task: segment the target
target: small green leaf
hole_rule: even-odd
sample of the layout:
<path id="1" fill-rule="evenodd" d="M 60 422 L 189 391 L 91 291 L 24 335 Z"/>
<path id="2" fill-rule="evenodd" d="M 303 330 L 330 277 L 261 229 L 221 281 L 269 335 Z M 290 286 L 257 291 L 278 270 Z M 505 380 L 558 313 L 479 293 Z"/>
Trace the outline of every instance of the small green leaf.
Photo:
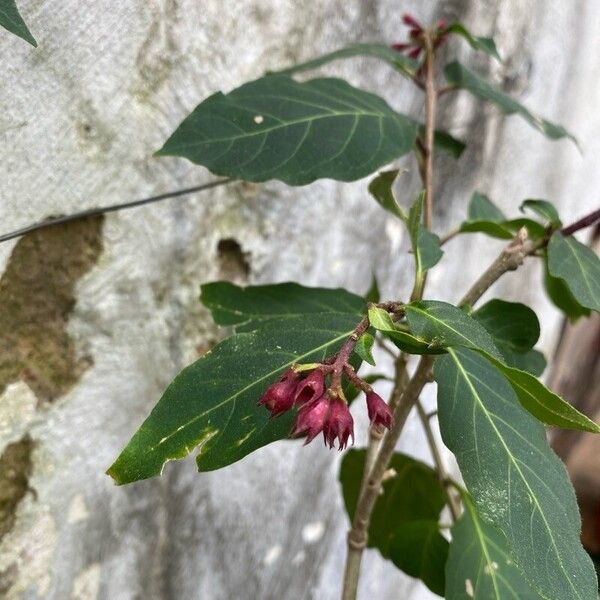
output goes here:
<path id="1" fill-rule="evenodd" d="M 482 51 L 495 58 L 500 61 L 501 59 L 497 50 L 494 40 L 490 38 L 473 36 L 463 24 L 459 22 L 456 22 L 449 25 L 445 30 L 445 32 L 459 35 L 475 50 Z"/>
<path id="2" fill-rule="evenodd" d="M 496 347 L 493 338 L 479 322 L 471 317 L 462 310 L 448 303 L 430 300 L 414 302 L 405 307 L 407 319 L 412 332 L 420 338 L 442 347 L 453 346 L 462 346 L 478 350 L 482 349 L 501 361 L 502 356 Z"/>
<path id="3" fill-rule="evenodd" d="M 369 533 L 368 546 L 379 550 L 385 558 L 389 558 L 389 544 L 399 526 L 410 522 L 426 520 L 437 521 L 440 513 L 446 502 L 445 495 L 435 471 L 427 465 L 405 454 L 395 453 L 388 466 L 393 475 L 383 483 L 383 493 L 379 495 L 372 513 Z M 362 473 L 366 454 L 366 450 L 349 450 L 343 458 L 339 476 L 342 487 L 344 501 L 350 520 L 353 518 L 362 479 Z"/>
<path id="4" fill-rule="evenodd" d="M 354 348 L 354 352 L 363 360 L 374 367 L 376 364 L 372 354 L 372 350 L 375 340 L 373 336 L 367 332 L 360 337 L 357 342 Z"/>
<path id="5" fill-rule="evenodd" d="M 0 25 L 12 33 L 16 35 L 35 47 L 37 47 L 37 43 L 18 11 L 16 4 L 14 0 L 0 0 Z"/>
<path id="6" fill-rule="evenodd" d="M 266 321 L 276 318 L 289 318 L 314 314 L 343 312 L 357 315 L 357 323 L 365 312 L 365 301 L 358 296 L 339 288 L 313 288 L 302 286 L 296 283 L 287 283 L 242 287 L 226 281 L 205 283 L 201 287 L 201 301 L 210 311 L 215 322 L 222 326 L 235 326 L 237 331 L 250 331 L 257 328 Z"/>
<path id="7" fill-rule="evenodd" d="M 293 411 L 271 420 L 265 407 L 257 406 L 257 401 L 266 388 L 294 363 L 307 363 L 319 361 L 337 351 L 352 332 L 358 320 L 354 311 L 347 313 L 324 312 L 274 318 L 264 322 L 253 332 L 236 334 L 226 339 L 180 373 L 169 386 L 149 416 L 108 471 L 117 483 L 123 484 L 159 475 L 167 461 L 186 457 L 195 447 L 200 447 L 196 460 L 199 471 L 209 471 L 227 466 L 266 444 L 289 436 L 294 416 Z"/>
<path id="8" fill-rule="evenodd" d="M 157 154 L 161 156 L 181 156 L 206 167 L 216 174 L 258 182 L 274 179 L 293 185 L 304 185 L 320 178 L 351 181 L 367 176 L 383 165 L 411 151 L 416 138 L 417 126 L 412 120 L 396 112 L 380 97 L 352 86 L 341 79 L 323 78 L 300 83 L 284 75 L 270 75 L 239 87 L 228 94 L 216 93 L 201 103 L 180 125 Z"/>
<path id="9" fill-rule="evenodd" d="M 561 126 L 550 122 L 534 114 L 518 102 L 490 84 L 474 72 L 457 62 L 452 62 L 443 69 L 446 79 L 449 84 L 468 91 L 476 97 L 494 104 L 506 115 L 518 114 L 536 129 L 551 139 L 558 139 L 567 137 L 577 143 L 577 139 Z"/>
<path id="10" fill-rule="evenodd" d="M 437 130 L 434 133 L 434 149 L 442 153 L 446 153 L 456 159 L 460 158 L 466 148 L 466 144 L 462 141 L 456 138 L 444 131 Z"/>
<path id="11" fill-rule="evenodd" d="M 500 530 L 482 520 L 470 496 L 466 493 L 463 494 L 464 513 L 451 529 L 452 541 L 450 545 L 446 567 L 446 581 L 445 598 L 455 600 L 542 600 L 546 598 L 533 590 L 516 564 L 509 550 L 506 538 Z"/>
<path id="12" fill-rule="evenodd" d="M 579 304 L 594 311 L 600 312 L 600 260 L 594 251 L 578 241 L 572 236 L 564 236 L 557 230 L 550 239 L 547 251 L 548 269 L 551 276 L 561 279 L 566 285 Z"/>
<path id="13" fill-rule="evenodd" d="M 585 316 L 589 316 L 591 311 L 579 304 L 564 281 L 561 279 L 551 276 L 548 271 L 547 254 L 544 263 L 545 261 L 543 283 L 547 294 L 552 303 L 567 316 L 570 320 L 575 321 L 579 318 Z"/>
<path id="14" fill-rule="evenodd" d="M 380 292 L 377 280 L 375 274 L 372 274 L 372 280 L 371 285 L 364 298 L 367 303 L 378 303 L 380 300 Z"/>
<path id="15" fill-rule="evenodd" d="M 537 343 L 540 333 L 540 327 L 538 319 L 534 311 L 524 304 L 510 302 L 498 299 L 493 299 L 482 306 L 471 314 L 492 336 L 496 345 L 501 346 L 514 353 L 524 353 L 530 350 Z"/>
<path id="16" fill-rule="evenodd" d="M 385 61 L 398 71 L 411 79 L 415 76 L 416 71 L 418 68 L 418 62 L 409 58 L 387 45 L 371 43 L 363 43 L 354 45 L 331 52 L 322 56 L 277 72 L 280 74 L 291 75 L 296 73 L 315 69 L 323 65 L 333 61 L 358 57 L 372 57 Z"/>
<path id="17" fill-rule="evenodd" d="M 488 196 L 478 192 L 474 192 L 471 198 L 468 207 L 468 221 L 489 221 L 499 223 L 506 221 L 506 217 L 498 207 L 490 200 Z"/>
<path id="18" fill-rule="evenodd" d="M 469 202 L 467 220 L 461 224 L 459 232 L 464 233 L 471 233 L 480 232 L 501 239 L 512 239 L 514 235 L 513 231 L 505 225 L 506 218 L 499 208 L 485 195 L 475 191 Z"/>
<path id="19" fill-rule="evenodd" d="M 557 209 L 549 202 L 545 200 L 533 199 L 527 199 L 521 203 L 520 210 L 523 212 L 528 209 L 536 213 L 546 220 L 548 224 L 559 229 L 562 225 Z"/>
<path id="20" fill-rule="evenodd" d="M 443 348 L 434 344 L 428 342 L 410 333 L 399 328 L 394 322 L 388 312 L 375 306 L 370 306 L 368 312 L 369 320 L 372 327 L 380 331 L 393 342 L 401 350 L 411 354 L 436 354 L 444 352 Z"/>
<path id="21" fill-rule="evenodd" d="M 439 595 L 443 596 L 445 588 L 445 567 L 448 556 L 449 542 L 440 534 L 438 522 L 433 520 L 422 520 L 404 523 L 396 528 L 390 541 L 389 552 L 392 562 L 401 570 L 412 577 L 420 579 L 430 590 Z"/>
<path id="22" fill-rule="evenodd" d="M 579 539 L 580 522 L 575 495 L 564 466 L 549 446 L 543 426 L 523 409 L 503 374 L 479 353 L 464 348 L 450 348 L 447 355 L 437 358 L 434 365 L 434 377 L 438 384 L 438 417 L 443 441 L 456 456 L 462 475 L 482 519 L 501 530 L 506 537 L 509 554 L 538 593 L 544 597 L 563 600 L 597 598 L 597 584 L 594 568 Z"/>
<path id="23" fill-rule="evenodd" d="M 397 202 L 393 193 L 393 185 L 399 173 L 398 169 L 394 170 L 380 172 L 370 183 L 368 187 L 369 192 L 376 201 L 386 210 L 403 221 L 407 221 L 407 215 Z"/>

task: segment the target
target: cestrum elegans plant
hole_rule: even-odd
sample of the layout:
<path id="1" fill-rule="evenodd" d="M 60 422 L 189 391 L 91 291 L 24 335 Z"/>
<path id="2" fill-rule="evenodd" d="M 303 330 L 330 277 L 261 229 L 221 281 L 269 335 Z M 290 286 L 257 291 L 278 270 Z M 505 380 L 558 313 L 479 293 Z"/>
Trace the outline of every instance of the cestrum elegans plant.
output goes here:
<path id="1" fill-rule="evenodd" d="M 166 141 L 158 156 L 181 156 L 229 179 L 261 182 L 274 179 L 298 187 L 322 178 L 351 181 L 374 175 L 367 189 L 375 201 L 407 227 L 414 260 L 414 284 L 410 297 L 381 302 L 375 285 L 364 298 L 342 289 L 309 288 L 293 283 L 240 287 L 226 281 L 202 284 L 201 299 L 218 325 L 231 329 L 231 335 L 178 374 L 107 473 L 120 485 L 160 475 L 166 461 L 184 458 L 196 447 L 198 471 L 217 470 L 241 459 L 258 448 L 288 437 L 301 437 L 307 444 L 322 434 L 326 445 L 344 450 L 354 439 L 354 423 L 348 407 L 362 393 L 370 421 L 368 448 L 347 450 L 341 463 L 340 480 L 350 523 L 342 598 L 355 599 L 364 547 L 374 548 L 405 573 L 421 579 L 432 591 L 449 599 L 503 599 L 588 600 L 599 597 L 595 570 L 579 539 L 580 522 L 575 495 L 563 465 L 548 445 L 544 425 L 599 433 L 599 427 L 540 382 L 546 359 L 535 347 L 540 331 L 536 314 L 526 305 L 495 298 L 479 306 L 480 297 L 499 279 L 529 260 L 543 263 L 543 287 L 551 300 L 572 320 L 600 309 L 600 260 L 572 235 L 600 220 L 599 210 L 565 226 L 551 202 L 527 198 L 516 216 L 507 217 L 484 194 L 473 192 L 463 222 L 442 238 L 432 232 L 435 152 L 459 157 L 465 144 L 435 127 L 437 99 L 444 94 L 465 93 L 495 105 L 504 115 L 518 115 L 551 140 L 574 138 L 562 127 L 543 119 L 457 61 L 441 65 L 438 51 L 452 36 L 462 38 L 474 50 L 499 59 L 493 40 L 472 35 L 462 24 L 439 22 L 428 28 L 406 14 L 407 39 L 396 45 L 358 44 L 260 78 L 225 94 L 218 92 L 201 102 Z M 397 112 L 385 100 L 337 78 L 293 79 L 295 75 L 331 62 L 357 56 L 377 58 L 424 92 L 425 122 Z M 426 297 L 426 273 L 440 262 L 447 239 L 475 232 L 506 241 L 503 250 L 454 305 Z M 434 468 L 394 450 L 411 410 L 419 412 L 434 459 Z M 385 401 L 375 390 L 379 375 L 359 376 L 361 362 L 374 363 L 371 349 L 375 341 L 395 346 L 395 373 L 390 397 Z M 377 171 L 410 152 L 416 157 L 423 188 L 408 210 L 394 197 L 398 169 Z M 449 479 L 419 397 L 426 384 L 437 384 L 437 417 L 444 445 L 455 455 L 463 481 Z M 12 0 L 3 0 L 0 24 L 35 45 Z M 450 528 L 439 522 L 443 510 L 452 520 Z M 406 370 L 411 356 L 417 365 Z"/>

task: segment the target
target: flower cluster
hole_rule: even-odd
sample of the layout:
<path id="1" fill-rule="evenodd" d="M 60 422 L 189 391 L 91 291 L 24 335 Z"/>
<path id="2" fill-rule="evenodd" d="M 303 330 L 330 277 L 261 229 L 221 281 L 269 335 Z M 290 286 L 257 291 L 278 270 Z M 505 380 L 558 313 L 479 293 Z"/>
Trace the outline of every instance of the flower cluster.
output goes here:
<path id="1" fill-rule="evenodd" d="M 425 29 L 411 14 L 405 14 L 402 19 L 405 25 L 409 26 L 409 41 L 404 43 L 397 43 L 392 45 L 392 48 L 400 52 L 406 51 L 408 56 L 413 59 L 418 59 L 425 47 L 425 41 L 424 37 Z M 440 19 L 433 29 L 433 44 L 435 49 L 446 41 L 448 35 L 446 31 L 448 26 L 446 20 Z"/>
<path id="2" fill-rule="evenodd" d="M 258 402 L 267 408 L 273 417 L 288 411 L 295 407 L 299 408 L 292 433 L 295 436 L 306 435 L 305 445 L 309 443 L 322 431 L 325 443 L 332 449 L 336 440 L 340 450 L 346 447 L 350 438 L 354 441 L 354 426 L 352 417 L 342 391 L 333 386 L 327 387 L 327 376 L 335 370 L 332 364 L 318 364 L 309 374 L 300 373 L 293 368 L 289 369 L 280 379 L 266 390 Z M 371 423 L 390 428 L 393 422 L 393 416 L 386 402 L 365 383 L 354 374 L 353 380 L 360 382 L 362 388 L 366 393 L 367 410 Z M 350 365 L 344 365 L 350 370 Z"/>

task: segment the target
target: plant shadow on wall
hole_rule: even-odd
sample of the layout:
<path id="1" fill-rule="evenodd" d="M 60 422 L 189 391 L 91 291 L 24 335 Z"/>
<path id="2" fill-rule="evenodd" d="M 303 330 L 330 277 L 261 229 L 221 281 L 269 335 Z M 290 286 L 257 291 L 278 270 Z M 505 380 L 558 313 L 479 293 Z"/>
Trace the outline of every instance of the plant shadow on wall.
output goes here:
<path id="1" fill-rule="evenodd" d="M 217 323 L 234 333 L 181 372 L 107 472 L 120 485 L 159 475 L 167 461 L 186 457 L 196 447 L 199 471 L 221 469 L 264 445 L 289 437 L 301 437 L 307 444 L 322 434 L 327 446 L 343 449 L 354 439 L 354 425 L 348 406 L 363 394 L 371 425 L 368 448 L 346 452 L 339 477 L 350 522 L 342 598 L 355 599 L 364 547 L 377 548 L 383 557 L 445 598 L 596 599 L 597 581 L 592 563 L 579 541 L 580 523 L 575 496 L 562 463 L 548 446 L 544 425 L 598 433 L 600 427 L 540 382 L 546 359 L 535 347 L 541 330 L 535 313 L 525 305 L 498 299 L 476 306 L 483 294 L 499 279 L 526 261 L 540 260 L 544 267 L 543 286 L 551 300 L 572 319 L 600 310 L 600 260 L 572 235 L 600 220 L 599 210 L 566 227 L 551 202 L 534 198 L 523 201 L 519 215 L 506 216 L 483 194 L 474 192 L 464 221 L 441 238 L 432 231 L 436 151 L 460 156 L 465 144 L 435 127 L 438 97 L 463 91 L 491 103 L 507 115 L 517 114 L 549 139 L 576 139 L 562 127 L 539 117 L 458 62 L 439 65 L 438 50 L 450 36 L 459 36 L 475 50 L 500 59 L 493 40 L 472 35 L 462 24 L 439 22 L 427 28 L 407 14 L 408 41 L 390 47 L 376 43 L 352 46 L 246 84 L 227 94 L 217 93 L 204 100 L 176 130 L 157 154 L 184 157 L 222 176 L 256 182 L 276 179 L 291 185 L 306 185 L 322 177 L 351 182 L 369 175 L 402 156 L 414 152 L 424 188 L 407 210 L 392 193 L 399 171 L 382 171 L 368 184 L 372 198 L 407 227 L 414 259 L 414 284 L 410 298 L 381 300 L 375 283 L 364 298 L 341 289 L 309 288 L 293 283 L 242 287 L 226 282 L 202 284 L 201 299 Z M 382 99 L 336 78 L 316 78 L 299 83 L 292 76 L 330 62 L 362 55 L 381 60 L 424 92 L 425 123 L 395 111 Z M 425 297 L 427 272 L 444 258 L 442 247 L 450 238 L 477 232 L 506 241 L 504 249 L 454 305 Z M 439 425 L 444 443 L 455 454 L 465 485 L 447 477 L 430 421 L 419 401 L 424 386 L 437 383 Z M 415 408 L 434 457 L 434 469 L 394 449 L 409 414 Z M 385 375 L 360 376 L 361 362 L 376 364 L 371 351 L 377 339 L 396 357 L 393 389 L 386 402 L 373 387 Z M 447 506 L 451 523 L 441 522 L 440 516 Z M 417 363 L 410 376 L 407 366 L 412 356 Z"/>

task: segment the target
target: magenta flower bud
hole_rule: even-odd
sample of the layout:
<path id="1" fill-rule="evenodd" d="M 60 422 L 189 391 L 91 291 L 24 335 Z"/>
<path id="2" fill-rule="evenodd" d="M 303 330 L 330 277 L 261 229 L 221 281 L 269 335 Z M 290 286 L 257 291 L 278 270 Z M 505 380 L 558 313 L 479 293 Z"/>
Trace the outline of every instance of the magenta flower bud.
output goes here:
<path id="1" fill-rule="evenodd" d="M 436 22 L 436 27 L 438 31 L 441 31 L 445 30 L 448 26 L 448 22 L 444 19 L 439 19 L 437 23 Z"/>
<path id="2" fill-rule="evenodd" d="M 417 30 L 422 31 L 423 29 L 422 25 L 411 15 L 407 13 L 403 15 L 402 20 L 404 24 Z"/>
<path id="3" fill-rule="evenodd" d="M 300 377 L 293 369 L 289 369 L 280 379 L 278 382 L 269 386 L 265 392 L 261 397 L 258 403 L 264 405 L 271 413 L 271 417 L 276 416 L 291 409 L 294 403 L 294 396 Z"/>
<path id="4" fill-rule="evenodd" d="M 304 405 L 299 411 L 296 418 L 295 427 L 292 433 L 293 437 L 306 433 L 305 445 L 309 443 L 322 431 L 329 411 L 330 405 L 329 400 L 325 394 L 313 401 Z"/>
<path id="5" fill-rule="evenodd" d="M 369 392 L 366 396 L 368 415 L 370 420 L 373 425 L 382 425 L 387 428 L 391 429 L 394 419 L 391 411 L 387 403 L 375 392 Z"/>
<path id="6" fill-rule="evenodd" d="M 422 50 L 422 48 L 418 46 L 414 48 L 408 53 L 409 58 L 416 59 L 418 58 Z"/>
<path id="7" fill-rule="evenodd" d="M 401 52 L 409 48 L 411 44 L 405 43 L 396 43 L 391 46 L 394 50 Z"/>
<path id="8" fill-rule="evenodd" d="M 321 369 L 316 369 L 297 385 L 294 398 L 294 404 L 303 405 L 313 402 L 323 395 L 325 387 L 325 375 Z"/>
<path id="9" fill-rule="evenodd" d="M 348 408 L 347 402 L 337 396 L 330 401 L 330 406 L 326 421 L 323 427 L 323 431 L 325 442 L 332 449 L 337 437 L 339 451 L 347 446 L 348 439 L 352 436 L 352 443 L 354 442 L 353 423 L 353 419 Z"/>

